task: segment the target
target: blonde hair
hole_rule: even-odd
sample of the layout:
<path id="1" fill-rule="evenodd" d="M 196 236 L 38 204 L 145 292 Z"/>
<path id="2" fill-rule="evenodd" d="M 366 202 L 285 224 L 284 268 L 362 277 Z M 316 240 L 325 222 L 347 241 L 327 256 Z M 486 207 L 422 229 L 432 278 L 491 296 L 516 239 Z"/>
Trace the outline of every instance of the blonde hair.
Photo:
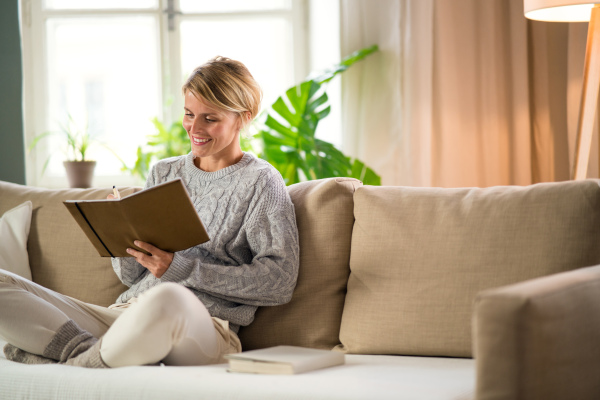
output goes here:
<path id="1" fill-rule="evenodd" d="M 243 63 L 225 57 L 217 56 L 198 67 L 192 72 L 182 87 L 182 91 L 184 95 L 189 91 L 193 93 L 195 97 L 202 99 L 218 109 L 236 113 L 241 120 L 243 128 L 258 115 L 262 98 L 262 90 L 249 71 Z M 246 121 L 244 117 L 248 111 L 251 117 Z"/>

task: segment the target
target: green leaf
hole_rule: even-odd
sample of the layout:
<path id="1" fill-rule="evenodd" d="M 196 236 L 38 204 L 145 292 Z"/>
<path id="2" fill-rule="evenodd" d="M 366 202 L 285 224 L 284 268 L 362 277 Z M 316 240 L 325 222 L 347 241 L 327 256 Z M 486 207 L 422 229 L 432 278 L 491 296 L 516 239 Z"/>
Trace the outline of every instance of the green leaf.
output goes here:
<path id="1" fill-rule="evenodd" d="M 264 141 L 266 145 L 272 145 L 289 146 L 293 147 L 296 143 L 292 140 L 288 138 L 277 137 L 266 131 L 263 131 L 262 134 Z"/>
<path id="2" fill-rule="evenodd" d="M 363 179 L 363 171 L 365 168 L 365 164 L 363 163 L 359 160 L 355 159 L 353 165 L 352 163 L 352 168 L 351 177 L 361 180 Z"/>
<path id="3" fill-rule="evenodd" d="M 37 145 L 39 141 L 47 137 L 47 136 L 56 134 L 58 132 L 54 132 L 48 131 L 36 136 L 32 141 L 28 148 L 28 151 L 32 151 Z"/>
<path id="4" fill-rule="evenodd" d="M 375 173 L 372 169 L 367 167 L 365 172 L 364 177 L 362 180 L 363 184 L 367 185 L 380 186 L 381 184 L 381 177 Z"/>
<path id="5" fill-rule="evenodd" d="M 297 139 L 297 133 L 290 129 L 299 125 L 291 125 L 285 126 L 269 115 L 265 122 L 265 126 L 269 128 L 274 131 L 274 134 L 279 134 L 287 137 L 293 139 Z"/>
<path id="6" fill-rule="evenodd" d="M 328 82 L 332 79 L 337 75 L 345 71 L 351 66 L 357 62 L 363 59 L 374 52 L 378 51 L 378 45 L 372 45 L 372 46 L 359 50 L 355 52 L 343 59 L 340 63 L 335 65 L 331 68 L 324 71 L 313 76 L 309 76 L 309 78 L 321 84 Z"/>
<path id="7" fill-rule="evenodd" d="M 292 113 L 285 102 L 282 97 L 279 97 L 273 104 L 271 107 L 276 113 L 282 117 L 291 125 L 295 125 L 299 123 L 301 118 L 299 114 Z M 270 115 L 269 118 L 273 118 Z"/>
<path id="8" fill-rule="evenodd" d="M 327 93 L 323 92 L 323 94 L 308 104 L 308 113 L 315 113 L 320 106 L 327 103 L 328 99 Z M 328 104 L 327 108 L 330 108 Z"/>
<path id="9" fill-rule="evenodd" d="M 286 152 L 282 151 L 280 146 L 266 146 L 264 152 L 267 160 L 274 163 L 279 164 L 286 164 L 289 158 Z"/>

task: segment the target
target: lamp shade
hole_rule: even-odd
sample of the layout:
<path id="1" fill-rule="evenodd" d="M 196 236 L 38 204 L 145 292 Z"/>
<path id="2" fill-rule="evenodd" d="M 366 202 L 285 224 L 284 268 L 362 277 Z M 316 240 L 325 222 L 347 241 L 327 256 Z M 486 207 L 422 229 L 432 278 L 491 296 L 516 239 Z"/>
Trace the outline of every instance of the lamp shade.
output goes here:
<path id="1" fill-rule="evenodd" d="M 582 0 L 524 0 L 524 10 L 525 16 L 529 19 L 543 21 L 570 22 L 586 22 L 590 20 L 591 10 L 596 3 L 600 3 L 600 1 Z"/>

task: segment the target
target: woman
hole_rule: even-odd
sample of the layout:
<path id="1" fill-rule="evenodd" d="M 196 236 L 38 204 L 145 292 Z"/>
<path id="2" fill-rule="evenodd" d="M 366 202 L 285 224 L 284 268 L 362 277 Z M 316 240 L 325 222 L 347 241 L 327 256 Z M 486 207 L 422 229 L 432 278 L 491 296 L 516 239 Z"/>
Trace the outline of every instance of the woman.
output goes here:
<path id="1" fill-rule="evenodd" d="M 268 163 L 242 151 L 239 142 L 240 133 L 258 113 L 261 96 L 260 88 L 242 63 L 219 56 L 197 68 L 183 85 L 185 104 L 183 125 L 188 134 L 192 149 L 188 155 L 162 160 L 152 167 L 145 189 L 176 178 L 182 179 L 211 238 L 209 242 L 172 254 L 137 240 L 136 246 L 147 251 L 150 255 L 129 248 L 130 258 L 112 258 L 113 267 L 120 280 L 129 287 L 109 309 L 86 304 L 56 293 L 4 271 L 0 271 L 0 304 L 16 304 L 16 307 L 0 307 L 0 335 L 10 344 L 5 347 L 7 358 L 25 363 L 57 362 L 88 367 L 112 367 L 164 363 L 170 365 L 199 365 L 223 362 L 223 355 L 242 350 L 237 334 L 239 327 L 252 323 L 257 307 L 283 304 L 291 299 L 298 272 L 298 238 L 294 209 L 280 174 Z"/>

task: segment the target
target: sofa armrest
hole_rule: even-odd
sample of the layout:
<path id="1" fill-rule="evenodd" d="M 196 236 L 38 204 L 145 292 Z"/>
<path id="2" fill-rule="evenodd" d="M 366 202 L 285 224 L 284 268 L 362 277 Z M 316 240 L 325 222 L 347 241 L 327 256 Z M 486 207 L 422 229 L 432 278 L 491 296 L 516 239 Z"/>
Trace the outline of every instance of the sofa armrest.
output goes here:
<path id="1" fill-rule="evenodd" d="M 474 331 L 474 349 L 477 377 L 476 400 L 523 399 L 600 399 L 600 265 L 557 274 L 482 292 L 478 295 L 475 304 L 473 327 Z"/>

